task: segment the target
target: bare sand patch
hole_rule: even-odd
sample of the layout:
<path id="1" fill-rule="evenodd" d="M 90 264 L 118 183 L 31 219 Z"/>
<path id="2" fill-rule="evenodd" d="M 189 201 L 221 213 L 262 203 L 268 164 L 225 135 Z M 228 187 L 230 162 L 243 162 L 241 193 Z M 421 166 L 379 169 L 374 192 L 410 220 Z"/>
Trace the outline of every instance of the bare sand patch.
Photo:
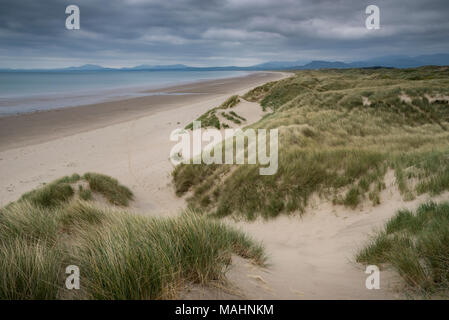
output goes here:
<path id="1" fill-rule="evenodd" d="M 363 106 L 370 106 L 371 104 L 371 103 L 368 97 L 366 97 L 362 96 L 362 100 Z"/>
<path id="2" fill-rule="evenodd" d="M 411 97 L 404 93 L 401 93 L 399 96 L 400 101 L 403 102 L 407 103 L 411 103 L 412 101 Z"/>
<path id="3" fill-rule="evenodd" d="M 432 103 L 436 101 L 449 101 L 449 96 L 444 95 L 440 94 L 435 95 L 433 96 L 426 94 L 425 95 L 425 96 L 430 103 Z"/>

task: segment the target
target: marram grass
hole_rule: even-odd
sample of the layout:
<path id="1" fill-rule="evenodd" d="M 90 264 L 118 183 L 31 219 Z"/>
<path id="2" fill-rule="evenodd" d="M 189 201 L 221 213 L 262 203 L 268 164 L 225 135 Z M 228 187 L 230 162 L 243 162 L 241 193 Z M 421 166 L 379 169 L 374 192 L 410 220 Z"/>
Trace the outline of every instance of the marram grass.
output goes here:
<path id="1" fill-rule="evenodd" d="M 382 202 L 382 191 L 385 187 L 385 176 L 388 171 L 393 171 L 398 189 L 405 200 L 410 200 L 423 193 L 437 195 L 449 189 L 449 69 L 442 67 L 424 67 L 413 69 L 364 69 L 299 71 L 292 77 L 263 85 L 252 90 L 242 97 L 247 100 L 260 102 L 262 107 L 270 112 L 250 128 L 279 129 L 279 169 L 273 176 L 259 176 L 259 165 L 178 165 L 172 173 L 177 195 L 189 194 L 188 200 L 190 207 L 219 216 L 231 216 L 253 219 L 257 217 L 272 218 L 280 214 L 303 213 L 312 194 L 331 200 L 334 204 L 355 208 L 364 202 L 376 205 Z"/>
<path id="2" fill-rule="evenodd" d="M 372 238 L 358 253 L 356 257 L 357 262 L 367 264 L 390 265 L 398 272 L 410 289 L 425 296 L 433 296 L 438 295 L 447 297 L 449 293 L 449 203 L 439 203 L 429 202 L 421 205 L 415 212 L 407 210 L 401 210 L 385 224 L 384 229 L 376 233 Z"/>
<path id="3" fill-rule="evenodd" d="M 262 247 L 242 233 L 222 223 L 189 211 L 176 218 L 153 218 L 130 213 L 119 207 L 97 207 L 93 201 L 84 201 L 78 196 L 51 206 L 37 204 L 26 197 L 0 209 L 0 299 L 163 299 L 174 298 L 187 283 L 203 283 L 222 280 L 234 254 L 253 260 L 257 264 L 264 265 L 265 257 Z M 80 290 L 69 290 L 65 288 L 65 269 L 69 264 L 80 267 Z M 63 180 L 58 183 L 74 182 Z"/>

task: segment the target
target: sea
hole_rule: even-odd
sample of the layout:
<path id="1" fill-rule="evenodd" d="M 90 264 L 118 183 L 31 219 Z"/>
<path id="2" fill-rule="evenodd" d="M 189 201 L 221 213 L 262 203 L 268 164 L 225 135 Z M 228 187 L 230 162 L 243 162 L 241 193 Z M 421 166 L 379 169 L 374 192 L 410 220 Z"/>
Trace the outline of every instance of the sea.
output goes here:
<path id="1" fill-rule="evenodd" d="M 28 72 L 14 72 L 4 71 L 0 72 L 0 117 L 11 115 L 55 109 L 96 103 L 113 100 L 118 100 L 147 95 L 182 94 L 192 94 L 188 92 L 174 93 L 166 93 L 162 89 L 170 86 L 206 80 L 244 76 L 250 73 L 245 71 L 154 71 L 150 70 L 128 71 L 115 70 L 111 71 L 99 70 L 101 71 L 82 71 L 40 72 L 36 71 Z M 155 91 L 150 93 L 144 92 L 147 90 Z"/>

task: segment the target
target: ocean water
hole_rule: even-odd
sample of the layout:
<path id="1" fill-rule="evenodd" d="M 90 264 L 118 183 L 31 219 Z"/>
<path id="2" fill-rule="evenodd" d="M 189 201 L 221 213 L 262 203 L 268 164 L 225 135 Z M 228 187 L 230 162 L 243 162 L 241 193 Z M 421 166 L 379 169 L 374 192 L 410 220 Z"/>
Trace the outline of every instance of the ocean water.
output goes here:
<path id="1" fill-rule="evenodd" d="M 0 72 L 0 116 L 54 109 L 58 108 L 88 104 L 111 100 L 116 100 L 145 95 L 166 94 L 163 90 L 151 93 L 143 92 L 149 89 L 161 89 L 168 86 L 205 80 L 227 78 L 247 75 L 249 72 L 237 71 L 72 71 L 70 72 Z M 179 94 L 190 94 L 189 92 L 185 92 Z"/>

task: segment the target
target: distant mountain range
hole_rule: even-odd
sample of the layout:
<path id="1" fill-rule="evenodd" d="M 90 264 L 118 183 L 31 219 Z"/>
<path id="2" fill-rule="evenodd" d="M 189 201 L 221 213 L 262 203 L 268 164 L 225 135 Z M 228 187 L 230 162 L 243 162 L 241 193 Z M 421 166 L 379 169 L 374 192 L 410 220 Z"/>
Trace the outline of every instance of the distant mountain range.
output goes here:
<path id="1" fill-rule="evenodd" d="M 86 64 L 78 67 L 70 67 L 59 69 L 49 69 L 55 71 L 87 71 L 110 70 L 121 70 L 125 71 L 140 70 L 180 70 L 185 69 L 190 67 L 182 64 L 164 65 L 139 65 L 134 67 L 118 68 L 109 68 L 103 67 L 99 65 L 90 64 Z"/>
<path id="2" fill-rule="evenodd" d="M 268 70 L 295 70 L 318 69 L 324 69 L 365 68 L 376 67 L 405 68 L 418 67 L 428 65 L 449 65 L 449 54 L 433 54 L 431 55 L 421 55 L 412 57 L 403 55 L 397 55 L 385 56 L 372 59 L 347 63 L 339 61 L 313 61 L 306 63 L 303 61 L 273 61 L 246 67 L 231 66 L 217 67 L 193 67 L 181 64 L 165 65 L 141 65 L 133 67 L 119 68 L 106 68 L 99 65 L 88 64 L 76 67 L 72 67 L 56 69 L 0 69 L 0 71 L 16 72 L 33 71 L 65 72 L 92 71 L 138 71 L 142 70 L 155 71 L 169 70 L 178 71 L 245 71 Z"/>

